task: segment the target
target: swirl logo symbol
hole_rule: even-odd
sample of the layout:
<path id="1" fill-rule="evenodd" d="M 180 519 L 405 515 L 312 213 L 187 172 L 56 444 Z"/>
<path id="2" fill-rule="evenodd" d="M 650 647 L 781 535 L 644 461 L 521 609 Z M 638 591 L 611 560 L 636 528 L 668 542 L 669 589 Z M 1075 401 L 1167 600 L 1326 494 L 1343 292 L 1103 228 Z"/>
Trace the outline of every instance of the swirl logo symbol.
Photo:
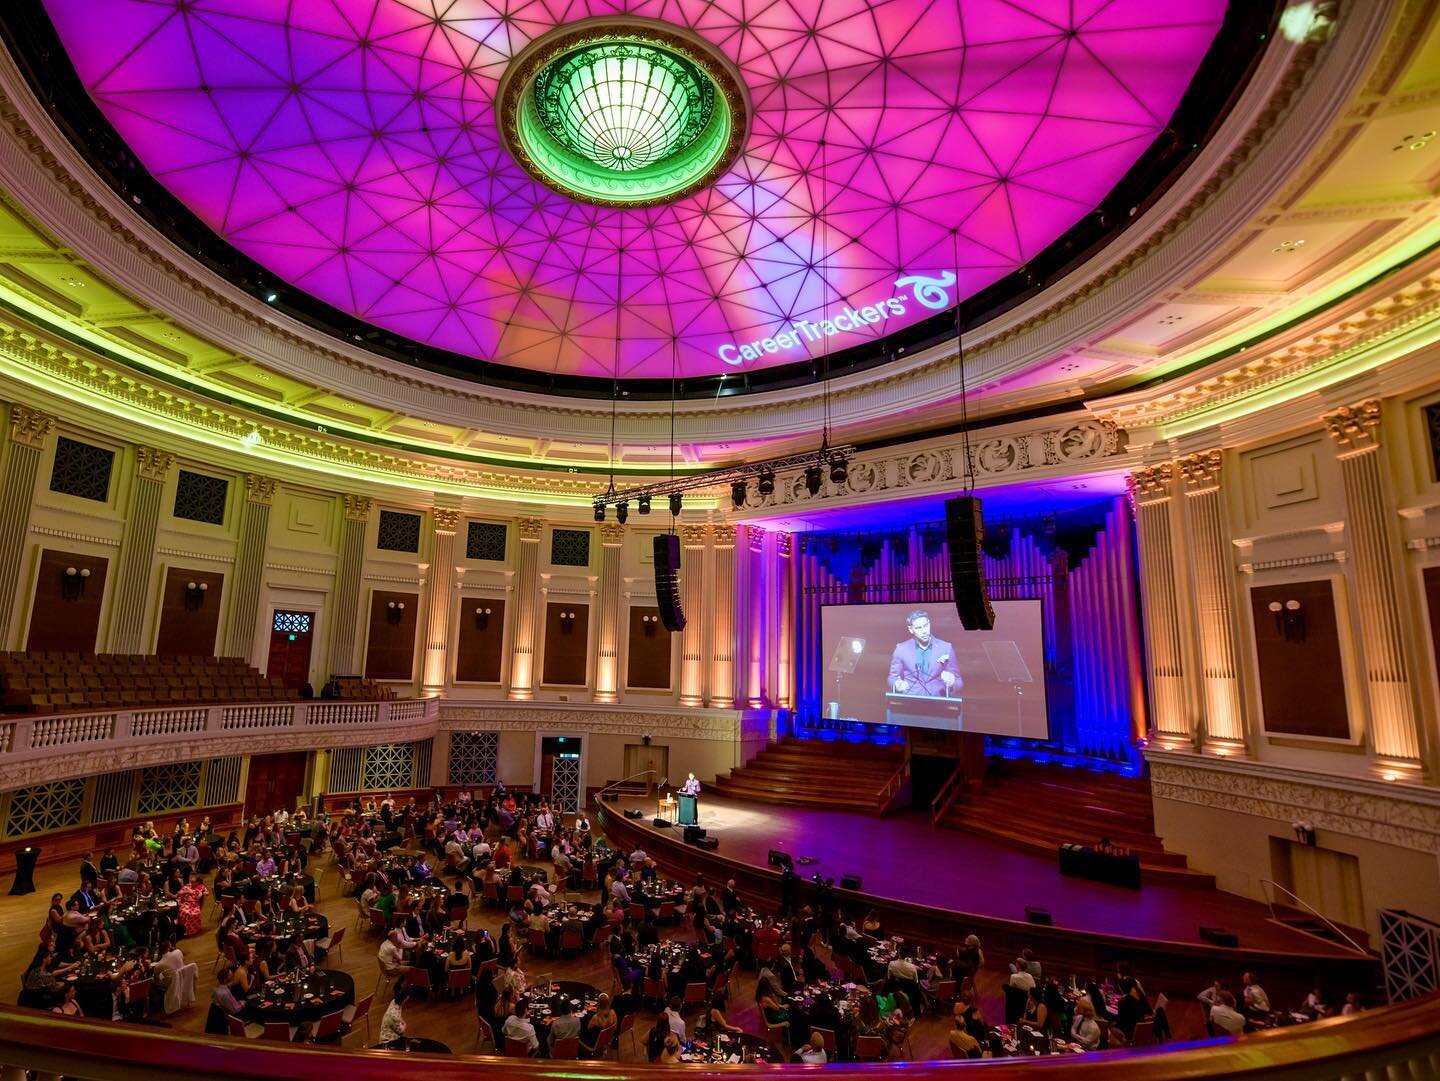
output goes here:
<path id="1" fill-rule="evenodd" d="M 925 308 L 937 310 L 947 307 L 950 303 L 948 289 L 956 284 L 957 276 L 954 272 L 946 271 L 937 277 L 910 274 L 895 281 L 895 286 L 912 288 L 914 299 Z"/>

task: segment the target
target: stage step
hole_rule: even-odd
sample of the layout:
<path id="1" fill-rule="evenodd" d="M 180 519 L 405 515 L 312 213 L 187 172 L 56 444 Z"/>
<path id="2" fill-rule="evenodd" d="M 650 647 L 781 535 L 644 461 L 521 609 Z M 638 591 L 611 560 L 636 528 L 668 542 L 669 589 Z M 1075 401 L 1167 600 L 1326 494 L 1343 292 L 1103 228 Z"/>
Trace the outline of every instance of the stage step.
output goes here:
<path id="1" fill-rule="evenodd" d="M 746 766 L 732 770 L 728 777 L 717 777 L 711 788 L 716 793 L 736 798 L 776 804 L 873 810 L 876 797 L 903 760 L 903 747 L 786 738 L 761 750 Z"/>
<path id="2" fill-rule="evenodd" d="M 992 761 L 983 786 L 949 806 L 939 825 L 1000 841 L 1035 853 L 1053 854 L 1064 843 L 1093 844 L 1103 838 L 1139 857 L 1144 879 L 1213 888 L 1214 876 L 1189 869 L 1184 855 L 1167 851 L 1155 831 L 1148 780 L 1065 767 L 1024 762 Z"/>

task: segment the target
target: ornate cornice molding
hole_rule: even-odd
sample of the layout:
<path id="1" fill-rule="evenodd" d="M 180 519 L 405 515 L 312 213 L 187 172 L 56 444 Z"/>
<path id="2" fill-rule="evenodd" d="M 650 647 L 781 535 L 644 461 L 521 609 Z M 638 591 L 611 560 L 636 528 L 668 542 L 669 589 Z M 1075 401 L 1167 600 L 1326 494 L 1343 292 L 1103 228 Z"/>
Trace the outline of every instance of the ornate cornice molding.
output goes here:
<path id="1" fill-rule="evenodd" d="M 346 520 L 357 522 L 367 522 L 374 507 L 374 501 L 370 498 L 346 493 L 344 497 L 344 513 Z"/>
<path id="2" fill-rule="evenodd" d="M 36 449 L 42 449 L 46 439 L 55 428 L 58 419 L 54 416 L 28 407 L 19 403 L 13 403 L 10 408 L 9 423 L 9 437 L 12 442 Z"/>
<path id="3" fill-rule="evenodd" d="M 1176 463 L 1184 483 L 1187 495 L 1198 495 L 1218 490 L 1220 486 L 1220 476 L 1223 464 L 1223 453 L 1217 449 L 1211 449 L 1183 457 Z"/>
<path id="4" fill-rule="evenodd" d="M 649 735 L 719 741 L 738 740 L 741 714 L 737 711 L 656 711 L 588 708 L 572 709 L 516 706 L 466 705 L 449 701 L 441 703 L 439 729 L 449 731 L 464 730 L 531 731 L 542 733 L 576 733 L 642 736 Z"/>
<path id="5" fill-rule="evenodd" d="M 278 488 L 278 483 L 276 479 L 256 474 L 246 474 L 244 478 L 246 502 L 263 505 L 271 505 L 275 494 Z"/>
<path id="6" fill-rule="evenodd" d="M 176 460 L 174 453 L 148 446 L 136 447 L 136 464 L 137 474 L 143 479 L 163 483 Z"/>
<path id="7" fill-rule="evenodd" d="M 1306 820 L 1319 828 L 1426 853 L 1440 854 L 1440 791 L 1359 779 L 1312 774 L 1267 763 L 1205 759 L 1180 753 L 1149 750 L 1145 755 L 1150 764 L 1152 794 L 1157 798 L 1257 816 L 1282 823 L 1287 834 L 1293 821 Z"/>
<path id="8" fill-rule="evenodd" d="M 1324 414 L 1322 418 L 1328 434 L 1336 444 L 1338 457 L 1344 458 L 1369 451 L 1378 450 L 1380 443 L 1381 403 L 1378 398 L 1371 398 Z"/>
<path id="9" fill-rule="evenodd" d="M 1157 465 L 1135 469 L 1126 479 L 1138 507 L 1166 501 L 1171 498 L 1175 467 L 1174 463 L 1162 463 Z"/>

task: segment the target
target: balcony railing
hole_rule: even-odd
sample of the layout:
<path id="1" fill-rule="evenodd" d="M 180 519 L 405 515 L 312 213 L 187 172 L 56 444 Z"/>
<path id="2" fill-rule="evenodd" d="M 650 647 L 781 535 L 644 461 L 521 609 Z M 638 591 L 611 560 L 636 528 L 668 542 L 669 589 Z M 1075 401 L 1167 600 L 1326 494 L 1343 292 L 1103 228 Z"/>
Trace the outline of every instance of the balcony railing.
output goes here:
<path id="1" fill-rule="evenodd" d="M 96 1079 L 266 1078 L 272 1081 L 328 1081 L 342 1075 L 349 1081 L 382 1081 L 423 1076 L 429 1081 L 472 1081 L 479 1076 L 535 1080 L 684 1077 L 688 1081 L 719 1081 L 755 1071 L 746 1067 L 693 1065 L 680 1069 L 639 1063 L 551 1061 L 464 1055 L 444 1056 L 317 1048 L 189 1035 L 90 1019 L 75 1021 L 12 1006 L 0 1006 L 0 1080 L 20 1079 L 27 1068 L 43 1079 L 62 1075 Z M 1440 1066 L 1440 1000 L 1433 996 L 1403 1004 L 1244 1037 L 1214 1039 L 1169 1050 L 1163 1047 L 1073 1057 L 891 1064 L 837 1064 L 824 1068 L 826 1081 L 855 1081 L 896 1074 L 898 1069 L 914 1081 L 952 1081 L 973 1071 L 977 1081 L 1026 1081 L 1037 1076 L 1102 1081 L 1173 1081 L 1217 1077 L 1243 1077 L 1257 1081 L 1337 1081 L 1361 1078 L 1385 1081 L 1437 1076 Z M 769 1067 L 763 1076 L 804 1073 L 817 1077 L 813 1067 Z"/>
<path id="2" fill-rule="evenodd" d="M 206 736 L 232 736 L 252 732 L 261 737 L 289 733 L 345 733 L 348 740 L 367 730 L 413 727 L 415 740 L 431 735 L 439 717 L 439 699 L 378 701 L 296 701 L 173 706 L 13 717 L 0 721 L 0 791 L 16 784 L 16 774 L 32 774 L 37 764 L 53 758 L 60 767 L 64 757 L 98 750 L 144 748 L 159 750 L 169 743 L 188 744 Z M 32 783 L 27 775 L 17 783 Z"/>

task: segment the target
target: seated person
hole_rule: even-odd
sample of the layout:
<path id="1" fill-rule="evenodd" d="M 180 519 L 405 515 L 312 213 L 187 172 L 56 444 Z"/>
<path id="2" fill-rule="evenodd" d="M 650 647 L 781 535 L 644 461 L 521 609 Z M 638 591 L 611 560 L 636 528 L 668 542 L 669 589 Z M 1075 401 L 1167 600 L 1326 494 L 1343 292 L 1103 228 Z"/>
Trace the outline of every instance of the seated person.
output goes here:
<path id="1" fill-rule="evenodd" d="M 1096 1050 L 1099 1046 L 1101 1038 L 1101 1030 L 1095 1018 L 1094 1004 L 1087 998 L 1083 998 L 1076 1002 L 1074 1020 L 1071 1027 L 1071 1039 L 1087 1050 Z"/>

